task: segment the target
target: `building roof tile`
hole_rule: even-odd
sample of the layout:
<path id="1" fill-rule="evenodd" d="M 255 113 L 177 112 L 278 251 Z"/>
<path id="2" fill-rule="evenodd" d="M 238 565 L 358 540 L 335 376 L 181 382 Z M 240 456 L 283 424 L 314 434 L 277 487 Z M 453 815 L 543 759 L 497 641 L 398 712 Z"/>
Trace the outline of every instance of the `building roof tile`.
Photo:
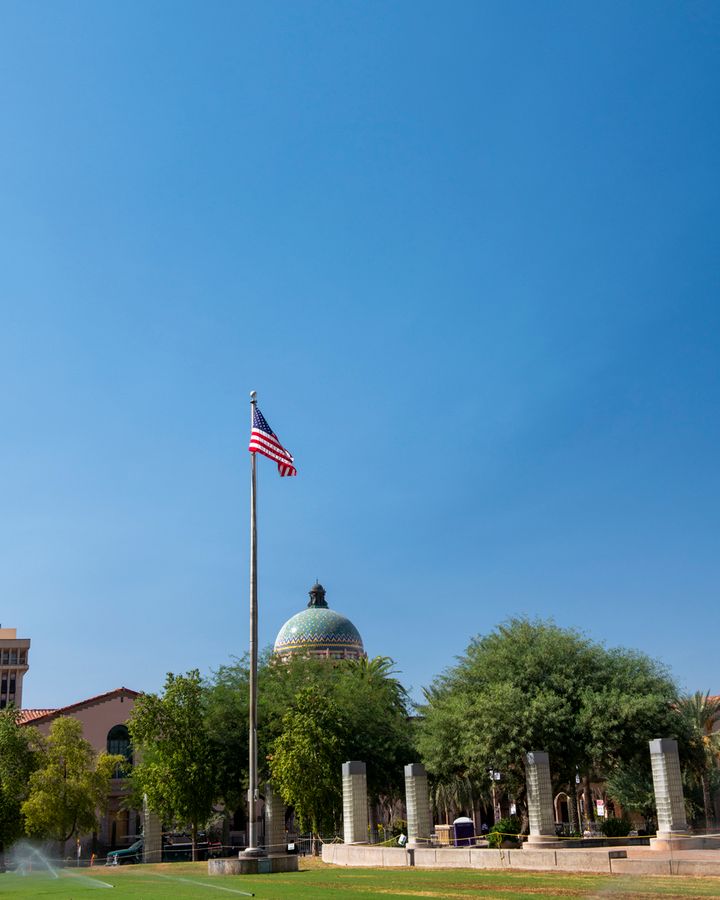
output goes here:
<path id="1" fill-rule="evenodd" d="M 119 697 L 123 699 L 136 699 L 141 693 L 125 687 L 121 687 L 86 699 L 67 706 L 55 709 L 24 709 L 20 711 L 20 720 L 21 724 L 43 720 L 50 720 L 63 715 L 68 715 L 88 707 L 100 704 Z"/>

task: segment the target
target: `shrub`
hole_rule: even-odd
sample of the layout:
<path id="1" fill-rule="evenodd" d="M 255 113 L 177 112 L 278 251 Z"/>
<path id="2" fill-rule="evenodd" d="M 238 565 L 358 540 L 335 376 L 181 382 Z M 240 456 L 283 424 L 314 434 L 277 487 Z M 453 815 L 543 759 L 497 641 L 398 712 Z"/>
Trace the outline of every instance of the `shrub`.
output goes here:
<path id="1" fill-rule="evenodd" d="M 599 829 L 604 836 L 609 837 L 624 837 L 628 835 L 631 829 L 631 824 L 629 820 L 625 818 L 605 818 L 599 825 Z"/>
<path id="2" fill-rule="evenodd" d="M 512 816 L 501 819 L 493 825 L 488 834 L 488 840 L 490 848 L 499 848 L 504 840 L 514 842 L 517 846 L 521 845 L 519 839 L 513 837 L 513 835 L 519 835 L 521 828 L 521 824 L 518 816 Z"/>
<path id="3" fill-rule="evenodd" d="M 392 836 L 396 837 L 402 834 L 407 835 L 407 821 L 403 819 L 394 819 L 388 828 Z"/>

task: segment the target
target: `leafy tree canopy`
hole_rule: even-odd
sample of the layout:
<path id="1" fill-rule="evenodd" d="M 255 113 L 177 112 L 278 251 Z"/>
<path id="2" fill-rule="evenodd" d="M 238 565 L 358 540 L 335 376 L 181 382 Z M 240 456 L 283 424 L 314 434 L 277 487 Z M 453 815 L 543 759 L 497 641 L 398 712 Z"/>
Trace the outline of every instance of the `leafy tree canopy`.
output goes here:
<path id="1" fill-rule="evenodd" d="M 604 777 L 621 760 L 630 760 L 648 752 L 647 740 L 659 736 L 674 736 L 677 730 L 672 707 L 677 688 L 663 666 L 632 650 L 608 650 L 574 630 L 559 628 L 555 623 L 514 618 L 491 633 L 473 640 L 459 662 L 432 683 L 422 707 L 418 738 L 419 751 L 429 770 L 442 778 L 460 772 L 480 781 L 487 779 L 489 769 L 501 770 L 509 785 L 523 786 L 523 755 L 530 750 L 547 750 L 560 781 L 571 782 L 577 769 Z"/>
<path id="2" fill-rule="evenodd" d="M 374 796 L 396 796 L 402 788 L 402 766 L 413 759 L 412 736 L 406 692 L 394 675 L 392 660 L 385 657 L 352 661 L 333 661 L 296 657 L 282 663 L 267 652 L 260 661 L 258 680 L 258 735 L 260 779 L 267 779 L 270 774 L 268 760 L 273 744 L 284 731 L 283 719 L 287 712 L 297 708 L 297 698 L 307 690 L 330 700 L 340 711 L 345 730 L 339 735 L 338 768 L 346 759 L 358 759 L 367 763 L 369 793 Z M 219 793 L 232 808 L 242 803 L 242 787 L 247 786 L 248 732 L 248 662 L 245 658 L 218 670 L 209 686 L 207 695 L 208 725 L 219 770 Z"/>
<path id="3" fill-rule="evenodd" d="M 207 727 L 204 693 L 198 669 L 183 675 L 168 674 L 163 695 L 145 694 L 136 701 L 128 725 L 134 746 L 140 751 L 140 759 L 133 769 L 131 776 L 136 795 L 146 795 L 149 806 L 167 822 L 191 826 L 194 857 L 199 827 L 211 816 L 216 787 L 213 754 Z"/>
<path id="4" fill-rule="evenodd" d="M 27 797 L 30 776 L 38 764 L 38 753 L 40 746 L 40 737 L 35 728 L 23 727 L 19 724 L 19 710 L 12 708 L 0 711 L 0 871 L 4 871 L 4 849 L 23 833 L 23 818 L 21 810 L 22 803 Z"/>
<path id="5" fill-rule="evenodd" d="M 638 759 L 626 764 L 620 764 L 609 774 L 606 785 L 607 793 L 611 798 L 619 803 L 625 812 L 635 812 L 641 814 L 645 820 L 647 830 L 651 831 L 655 828 L 656 811 L 654 790 L 649 758 L 645 760 Z"/>
<path id="6" fill-rule="evenodd" d="M 689 789 L 695 787 L 701 792 L 703 813 L 706 828 L 711 828 L 714 824 L 712 796 L 717 791 L 720 781 L 718 766 L 720 759 L 720 734 L 714 730 L 720 715 L 720 698 L 712 697 L 709 693 L 695 692 L 694 694 L 681 697 L 676 706 L 678 716 L 684 735 L 685 778 Z"/>
<path id="7" fill-rule="evenodd" d="M 342 805 L 341 769 L 345 737 L 350 727 L 343 711 L 328 694 L 324 694 L 313 688 L 305 687 L 294 698 L 293 708 L 287 711 L 282 719 L 282 732 L 273 742 L 269 762 L 272 782 L 286 803 L 293 806 L 301 831 L 310 830 L 314 835 L 335 829 L 339 821 Z"/>
<path id="8" fill-rule="evenodd" d="M 38 768 L 30 775 L 28 799 L 21 805 L 29 835 L 54 838 L 62 843 L 74 836 L 95 830 L 98 826 L 97 812 L 106 808 L 111 779 L 117 767 L 124 763 L 124 757 L 103 752 L 96 755 L 92 745 L 83 738 L 82 724 L 74 718 L 60 717 L 52 723 L 48 737 L 43 743 Z"/>

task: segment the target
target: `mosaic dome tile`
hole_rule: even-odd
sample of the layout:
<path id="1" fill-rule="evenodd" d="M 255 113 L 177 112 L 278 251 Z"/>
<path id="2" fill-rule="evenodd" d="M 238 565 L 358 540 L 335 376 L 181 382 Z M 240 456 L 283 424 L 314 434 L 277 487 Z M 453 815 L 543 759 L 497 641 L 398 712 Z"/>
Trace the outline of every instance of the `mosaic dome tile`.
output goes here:
<path id="1" fill-rule="evenodd" d="M 295 650 L 316 651 L 338 651 L 349 650 L 364 653 L 362 639 L 357 629 L 349 619 L 335 611 L 325 607 L 308 607 L 290 618 L 282 627 L 278 633 L 274 647 L 275 653 L 287 653 Z"/>

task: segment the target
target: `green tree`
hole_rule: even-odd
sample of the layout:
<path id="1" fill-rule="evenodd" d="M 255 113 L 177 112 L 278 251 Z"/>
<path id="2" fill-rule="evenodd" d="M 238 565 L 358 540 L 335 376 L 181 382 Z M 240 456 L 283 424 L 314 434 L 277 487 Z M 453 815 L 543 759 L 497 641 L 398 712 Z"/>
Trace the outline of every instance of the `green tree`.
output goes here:
<path id="1" fill-rule="evenodd" d="M 40 837 L 50 837 L 63 844 L 72 837 L 95 830 L 98 826 L 98 812 L 105 809 L 112 777 L 117 766 L 124 763 L 123 757 L 103 752 L 96 754 L 91 744 L 83 738 L 83 730 L 80 721 L 70 717 L 60 717 L 52 723 L 48 737 L 43 743 L 39 764 L 30 776 L 28 799 L 21 805 L 28 834 Z"/>
<path id="2" fill-rule="evenodd" d="M 440 777 L 435 777 L 431 780 L 430 791 L 430 797 L 436 822 L 443 820 L 447 824 L 451 823 L 457 815 L 472 815 L 478 803 L 485 805 L 492 801 L 486 784 L 479 784 L 465 775 L 454 773 Z"/>
<path id="3" fill-rule="evenodd" d="M 286 712 L 282 719 L 282 734 L 273 742 L 270 759 L 270 771 L 273 784 L 288 805 L 293 806 L 301 830 L 310 830 L 313 838 L 313 855 L 318 854 L 318 837 L 321 832 L 335 829 L 339 823 L 342 806 L 341 765 L 346 755 L 345 737 L 350 729 L 341 709 L 330 696 L 308 687 L 303 689 L 296 695 L 293 708 Z"/>
<path id="4" fill-rule="evenodd" d="M 717 778 L 717 762 L 720 757 L 720 733 L 713 730 L 720 716 L 720 697 L 711 697 L 709 693 L 697 692 L 691 695 L 681 697 L 677 704 L 677 711 L 685 730 L 686 746 L 686 768 L 689 779 L 701 788 L 705 828 L 711 828 L 714 823 L 712 804 L 712 794 Z"/>
<path id="5" fill-rule="evenodd" d="M 23 833 L 24 822 L 21 807 L 27 796 L 30 776 L 37 766 L 40 741 L 38 732 L 33 728 L 21 726 L 19 722 L 19 711 L 13 707 L 0 712 L 0 873 L 5 871 L 5 849 Z"/>
<path id="6" fill-rule="evenodd" d="M 145 694 L 136 701 L 128 723 L 129 731 L 140 758 L 130 774 L 136 796 L 147 795 L 148 805 L 166 821 L 191 827 L 193 861 L 197 856 L 197 835 L 200 827 L 211 816 L 216 790 L 216 781 L 211 744 L 206 723 L 205 697 L 198 669 L 183 675 L 168 674 L 163 695 Z"/>
<path id="7" fill-rule="evenodd" d="M 516 618 L 488 635 L 474 639 L 457 664 L 435 680 L 426 694 L 419 727 L 418 746 L 430 773 L 446 779 L 453 775 L 465 775 L 483 784 L 489 770 L 501 770 L 506 788 L 520 799 L 524 794 L 524 753 L 537 748 L 549 752 L 557 784 L 573 791 L 576 770 L 583 775 L 587 810 L 591 809 L 588 784 L 592 777 L 603 778 L 620 762 L 648 755 L 647 740 L 660 734 L 671 736 L 678 732 L 671 707 L 676 696 L 675 684 L 661 665 L 634 651 L 606 649 L 573 630 L 563 629 L 553 623 Z"/>
<path id="8" fill-rule="evenodd" d="M 414 737 L 409 715 L 409 700 L 406 690 L 395 676 L 394 661 L 386 656 L 347 661 L 335 668 L 332 689 L 333 699 L 344 712 L 345 721 L 349 723 L 349 729 L 344 739 L 347 758 L 366 762 L 368 794 L 372 801 L 384 799 L 390 807 L 393 801 L 404 795 L 403 766 L 414 759 Z"/>
<path id="9" fill-rule="evenodd" d="M 643 816 L 647 833 L 651 833 L 656 828 L 656 810 L 654 790 L 649 755 L 646 760 L 637 759 L 627 764 L 621 764 L 617 766 L 609 773 L 606 784 L 607 795 L 620 805 L 624 812 L 635 812 Z"/>
<path id="10" fill-rule="evenodd" d="M 270 776 L 268 757 L 274 742 L 283 732 L 283 716 L 296 705 L 297 696 L 307 688 L 331 699 L 342 712 L 346 730 L 342 740 L 345 758 L 366 761 L 369 793 L 373 799 L 397 797 L 402 789 L 402 766 L 413 758 L 412 731 L 409 719 L 407 694 L 395 676 L 392 659 L 381 657 L 372 660 L 334 661 L 297 657 L 282 663 L 267 652 L 260 661 L 258 684 L 258 756 L 261 782 Z M 218 793 L 232 809 L 242 802 L 247 784 L 248 674 L 247 659 L 242 659 L 217 671 L 207 689 L 207 721 L 218 771 Z"/>

